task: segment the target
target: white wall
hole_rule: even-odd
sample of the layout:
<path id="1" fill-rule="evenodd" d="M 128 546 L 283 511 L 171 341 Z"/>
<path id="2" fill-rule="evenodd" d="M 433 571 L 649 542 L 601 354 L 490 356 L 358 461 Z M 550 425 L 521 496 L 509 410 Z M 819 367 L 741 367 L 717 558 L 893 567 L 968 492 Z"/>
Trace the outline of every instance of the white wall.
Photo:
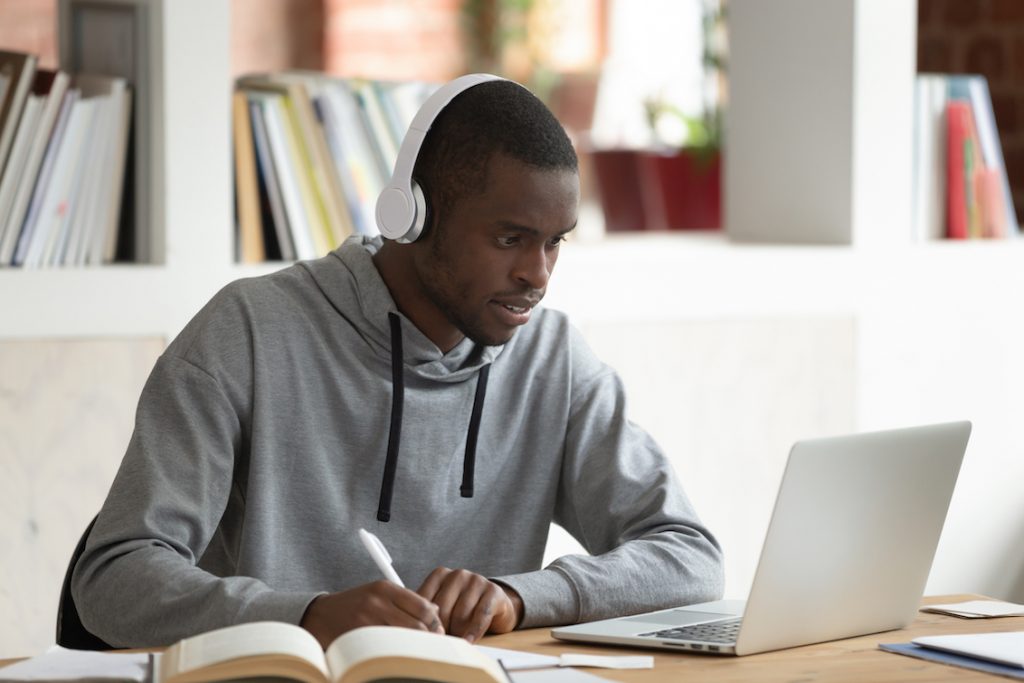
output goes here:
<path id="1" fill-rule="evenodd" d="M 726 590 L 729 597 L 745 598 L 755 570 L 760 547 L 790 446 L 796 438 L 848 432 L 854 428 L 855 390 L 854 356 L 855 324 L 847 315 L 821 318 L 781 317 L 650 321 L 645 323 L 583 325 L 583 331 L 598 354 L 619 371 L 630 394 L 632 419 L 647 429 L 667 452 L 701 518 L 717 536 L 726 554 Z"/>
<path id="2" fill-rule="evenodd" d="M 1018 268 L 1024 245 L 1018 242 L 950 243 L 870 249 L 752 247 L 728 246 L 709 239 L 640 236 L 618 244 L 613 238 L 600 245 L 572 245 L 564 252 L 549 295 L 551 303 L 570 312 L 604 359 L 619 369 L 634 400 L 632 415 L 665 445 L 700 512 L 725 543 L 729 597 L 742 597 L 748 587 L 787 449 L 798 438 L 962 419 L 973 420 L 974 430 L 926 590 L 929 594 L 975 592 L 1024 602 L 1024 494 L 1024 427 L 1019 417 L 1024 401 L 1024 322 L 1015 293 L 1024 291 L 1024 269 Z M 548 557 L 578 548 L 556 531 Z"/>
<path id="3" fill-rule="evenodd" d="M 164 345 L 162 338 L 0 342 L 0 548 L 4 556 L 0 566 L 0 658 L 36 654 L 54 642 L 59 590 L 71 553 L 85 527 L 99 509 L 123 455 L 133 426 L 135 407 L 144 382 Z"/>

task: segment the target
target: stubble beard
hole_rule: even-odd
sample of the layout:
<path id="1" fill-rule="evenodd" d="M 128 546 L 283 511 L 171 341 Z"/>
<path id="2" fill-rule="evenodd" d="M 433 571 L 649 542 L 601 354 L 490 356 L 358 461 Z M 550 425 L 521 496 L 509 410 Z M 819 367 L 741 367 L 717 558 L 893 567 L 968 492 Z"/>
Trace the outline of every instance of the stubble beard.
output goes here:
<path id="1" fill-rule="evenodd" d="M 453 258 L 446 252 L 450 251 L 442 233 L 437 233 L 428 251 L 430 260 L 426 271 L 431 277 L 420 277 L 421 284 L 429 299 L 458 330 L 475 343 L 484 346 L 500 346 L 511 340 L 512 332 L 502 339 L 486 333 L 480 314 L 472 315 L 460 308 L 459 303 L 466 301 L 464 293 L 454 275 Z"/>

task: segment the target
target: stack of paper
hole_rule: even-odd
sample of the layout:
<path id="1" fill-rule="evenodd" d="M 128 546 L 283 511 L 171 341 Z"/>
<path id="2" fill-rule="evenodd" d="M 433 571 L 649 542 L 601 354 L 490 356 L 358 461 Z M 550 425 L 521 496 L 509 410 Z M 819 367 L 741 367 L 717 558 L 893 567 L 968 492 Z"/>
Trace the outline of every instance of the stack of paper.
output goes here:
<path id="1" fill-rule="evenodd" d="M 514 683 L 595 683 L 606 680 L 569 667 L 587 667 L 611 669 L 653 669 L 654 661 L 652 656 L 602 656 L 566 653 L 557 657 L 527 652 L 482 646 L 476 647 L 486 655 L 500 662 Z"/>
<path id="2" fill-rule="evenodd" d="M 933 605 L 922 608 L 920 611 L 944 614 L 965 618 L 986 618 L 1016 616 L 1024 616 L 1024 605 L 1001 601 L 987 600 L 977 600 L 949 604 Z"/>

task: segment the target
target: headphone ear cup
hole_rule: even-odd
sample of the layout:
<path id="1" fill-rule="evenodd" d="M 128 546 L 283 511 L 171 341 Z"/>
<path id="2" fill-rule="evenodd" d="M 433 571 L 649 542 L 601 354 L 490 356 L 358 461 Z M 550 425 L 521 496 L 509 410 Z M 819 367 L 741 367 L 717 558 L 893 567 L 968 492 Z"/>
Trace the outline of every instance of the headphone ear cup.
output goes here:
<path id="1" fill-rule="evenodd" d="M 410 183 L 414 206 L 414 211 L 412 219 L 412 224 L 405 236 L 397 241 L 405 243 L 410 243 L 419 239 L 430 224 L 431 217 L 431 213 L 425 193 L 419 183 L 413 178 Z"/>
<path id="2" fill-rule="evenodd" d="M 481 83 L 506 79 L 489 74 L 469 74 L 455 79 L 437 90 L 426 100 L 414 117 L 399 149 L 391 179 L 378 197 L 375 209 L 375 218 L 381 236 L 404 244 L 417 240 L 432 220 L 431 212 L 423 190 L 412 176 L 421 146 L 435 119 L 448 103 L 462 92 Z"/>

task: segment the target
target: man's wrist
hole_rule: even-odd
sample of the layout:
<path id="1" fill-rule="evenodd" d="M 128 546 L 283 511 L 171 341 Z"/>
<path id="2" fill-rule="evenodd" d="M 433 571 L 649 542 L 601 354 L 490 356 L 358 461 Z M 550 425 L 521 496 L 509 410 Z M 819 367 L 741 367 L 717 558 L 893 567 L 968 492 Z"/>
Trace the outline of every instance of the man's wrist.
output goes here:
<path id="1" fill-rule="evenodd" d="M 308 605 L 300 621 L 299 625 L 317 638 L 323 648 L 325 648 L 329 642 L 329 635 L 325 627 L 326 625 L 320 615 L 320 603 L 327 594 L 323 593 L 316 596 Z"/>
<path id="2" fill-rule="evenodd" d="M 524 611 L 524 605 L 521 596 L 512 588 L 504 584 L 498 584 L 505 593 L 512 605 L 515 617 L 513 629 L 518 628 L 523 619 Z"/>

